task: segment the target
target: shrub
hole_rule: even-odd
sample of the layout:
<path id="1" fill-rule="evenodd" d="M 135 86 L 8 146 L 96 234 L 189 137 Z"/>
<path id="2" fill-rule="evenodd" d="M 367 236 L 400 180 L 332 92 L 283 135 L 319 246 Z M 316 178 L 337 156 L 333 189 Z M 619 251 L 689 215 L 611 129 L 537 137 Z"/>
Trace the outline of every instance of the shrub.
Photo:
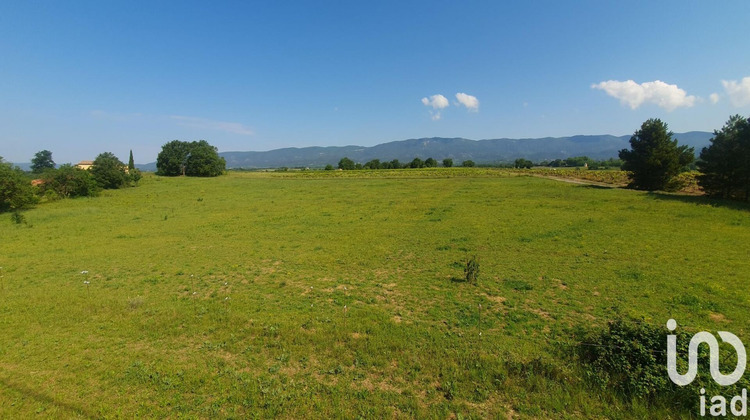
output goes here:
<path id="1" fill-rule="evenodd" d="M 90 172 L 68 164 L 64 164 L 55 170 L 49 170 L 45 172 L 42 178 L 44 181 L 40 188 L 40 192 L 49 198 L 70 198 L 84 196 L 93 196 L 97 194 L 98 190 L 97 184 Z"/>
<path id="2" fill-rule="evenodd" d="M 7 211 L 17 211 L 32 206 L 37 200 L 32 188 L 30 181 L 21 169 L 5 162 L 0 157 L 0 213 Z"/>
<path id="3" fill-rule="evenodd" d="M 603 330 L 586 332 L 579 335 L 578 356 L 583 365 L 585 378 L 592 384 L 602 389 L 610 388 L 626 399 L 640 398 L 654 403 L 658 401 L 670 407 L 687 409 L 694 412 L 697 407 L 699 391 L 703 387 L 708 395 L 736 395 L 749 385 L 744 378 L 731 386 L 720 386 L 713 381 L 709 371 L 709 355 L 708 346 L 702 344 L 698 349 L 699 374 L 691 384 L 681 387 L 673 383 L 669 378 L 667 370 L 667 334 L 677 334 L 677 370 L 684 373 L 687 369 L 687 359 L 689 343 L 692 336 L 683 330 L 670 333 L 662 326 L 651 326 L 642 321 L 627 319 L 619 319 L 609 323 L 608 327 Z M 721 363 L 727 366 L 735 364 L 730 360 Z"/>

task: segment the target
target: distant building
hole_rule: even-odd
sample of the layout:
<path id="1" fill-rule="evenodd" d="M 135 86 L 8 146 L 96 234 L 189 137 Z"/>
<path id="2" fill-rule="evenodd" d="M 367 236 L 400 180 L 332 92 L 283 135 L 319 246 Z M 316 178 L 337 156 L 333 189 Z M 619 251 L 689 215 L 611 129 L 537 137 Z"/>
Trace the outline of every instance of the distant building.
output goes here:
<path id="1" fill-rule="evenodd" d="M 74 166 L 76 167 L 84 170 L 88 170 L 93 166 L 94 162 L 95 161 L 81 161 Z"/>

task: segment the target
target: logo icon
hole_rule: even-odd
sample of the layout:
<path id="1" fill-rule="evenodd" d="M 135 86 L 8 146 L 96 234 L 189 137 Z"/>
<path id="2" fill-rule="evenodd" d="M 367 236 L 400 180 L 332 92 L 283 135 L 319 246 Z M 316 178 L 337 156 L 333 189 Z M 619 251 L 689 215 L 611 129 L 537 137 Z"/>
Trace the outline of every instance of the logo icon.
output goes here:
<path id="1" fill-rule="evenodd" d="M 715 382 L 723 386 L 728 386 L 737 382 L 743 375 L 746 367 L 747 359 L 745 347 L 739 338 L 730 332 L 722 331 L 718 332 L 719 337 L 734 348 L 737 354 L 737 364 L 733 372 L 727 375 L 721 373 L 719 367 L 719 344 L 714 335 L 706 331 L 702 331 L 697 333 L 691 338 L 688 351 L 688 370 L 686 374 L 678 374 L 676 363 L 676 335 L 672 334 L 667 336 L 667 369 L 670 380 L 680 386 L 689 385 L 695 378 L 698 371 L 698 346 L 702 343 L 708 344 L 710 352 L 710 373 Z M 669 319 L 666 325 L 669 331 L 674 331 L 678 325 L 674 319 Z"/>

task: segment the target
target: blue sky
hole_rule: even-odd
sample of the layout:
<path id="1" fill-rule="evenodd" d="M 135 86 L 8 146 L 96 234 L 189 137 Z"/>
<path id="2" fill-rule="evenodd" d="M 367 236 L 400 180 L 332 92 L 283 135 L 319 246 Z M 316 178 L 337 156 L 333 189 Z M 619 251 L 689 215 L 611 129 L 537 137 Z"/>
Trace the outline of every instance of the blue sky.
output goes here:
<path id="1" fill-rule="evenodd" d="M 94 158 L 99 152 L 112 151 L 125 161 L 131 148 L 137 163 L 153 162 L 164 142 L 205 139 L 223 151 L 357 144 L 367 146 L 390 141 L 421 137 L 514 138 L 596 134 L 631 135 L 648 117 L 662 118 L 674 132 L 718 130 L 732 114 L 750 115 L 750 56 L 748 52 L 750 1 L 569 2 L 547 1 L 502 2 L 314 1 L 305 2 L 17 1 L 0 2 L 0 155 L 12 162 L 28 162 L 36 151 L 50 149 L 57 164 Z"/>

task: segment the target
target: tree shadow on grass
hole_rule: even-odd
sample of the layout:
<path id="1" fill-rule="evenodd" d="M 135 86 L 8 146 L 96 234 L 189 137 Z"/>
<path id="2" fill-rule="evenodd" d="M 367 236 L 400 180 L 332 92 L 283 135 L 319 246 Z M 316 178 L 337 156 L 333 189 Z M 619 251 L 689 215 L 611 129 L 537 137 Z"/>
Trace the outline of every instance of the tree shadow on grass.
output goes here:
<path id="1" fill-rule="evenodd" d="M 55 398 L 49 395 L 44 394 L 20 384 L 9 381 L 4 378 L 0 378 L 0 386 L 17 392 L 23 395 L 31 398 L 40 403 L 51 405 L 69 413 L 79 418 L 83 417 L 84 418 L 94 419 L 99 418 L 82 407 Z"/>
<path id="2" fill-rule="evenodd" d="M 588 184 L 581 184 L 576 186 L 580 188 L 596 189 L 603 190 L 609 190 L 618 189 L 623 188 L 617 185 L 608 185 Z"/>
<path id="3" fill-rule="evenodd" d="M 699 205 L 708 205 L 714 207 L 721 207 L 743 211 L 750 211 L 750 203 L 730 200 L 725 199 L 711 198 L 704 196 L 683 195 L 660 192 L 649 192 L 648 196 L 653 199 L 657 200 L 672 201 L 676 201 L 688 204 Z"/>

